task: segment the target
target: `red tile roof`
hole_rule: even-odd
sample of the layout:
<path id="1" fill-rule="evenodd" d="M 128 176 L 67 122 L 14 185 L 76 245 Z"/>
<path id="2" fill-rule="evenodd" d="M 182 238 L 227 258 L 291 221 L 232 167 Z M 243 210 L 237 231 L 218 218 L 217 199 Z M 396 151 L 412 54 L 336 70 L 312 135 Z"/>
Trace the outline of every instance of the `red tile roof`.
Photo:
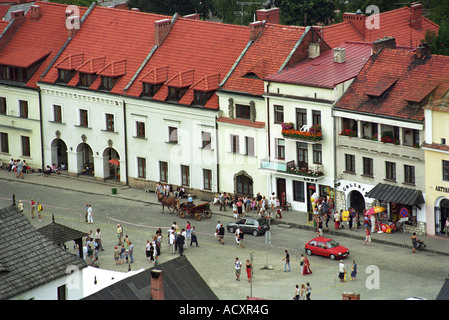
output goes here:
<path id="1" fill-rule="evenodd" d="M 430 97 L 434 100 L 443 98 L 449 91 L 449 56 L 433 55 L 428 55 L 423 58 L 417 58 L 414 52 L 395 49 L 384 49 L 376 56 L 372 56 L 344 95 L 336 105 L 336 109 L 342 109 L 376 115 L 419 121 L 423 121 L 424 117 L 423 106 Z M 384 83 L 393 84 L 377 98 L 370 98 L 370 94 Z M 419 106 L 414 105 L 419 102 Z"/>
<path id="2" fill-rule="evenodd" d="M 217 79 L 223 79 L 229 71 L 248 42 L 250 33 L 248 27 L 183 18 L 179 17 L 174 24 L 168 36 L 163 43 L 153 54 L 137 78 L 130 87 L 126 94 L 133 96 L 140 96 L 142 92 L 142 82 L 147 82 L 156 68 L 163 66 L 168 66 L 163 72 L 168 72 L 167 81 L 154 96 L 153 100 L 165 101 L 168 96 L 168 86 L 179 87 L 190 87 L 183 98 L 177 103 L 189 105 L 193 100 L 193 90 L 203 91 L 208 90 L 215 90 L 218 86 Z M 214 94 L 211 99 L 205 104 L 205 108 L 218 109 L 218 99 Z"/>
<path id="3" fill-rule="evenodd" d="M 326 88 L 333 88 L 338 84 L 353 78 L 358 74 L 368 60 L 371 55 L 371 51 L 372 45 L 368 43 L 359 43 L 347 42 L 337 47 L 345 49 L 345 63 L 340 63 L 334 62 L 333 51 L 329 50 L 322 52 L 318 58 L 308 58 L 300 62 L 293 66 L 289 67 L 278 73 L 269 76 L 263 79 L 269 81 L 287 83 L 308 86 Z"/>
<path id="4" fill-rule="evenodd" d="M 37 1 L 34 5 L 39 5 L 42 14 L 39 20 L 32 20 L 30 10 L 28 13 L 25 20 L 15 33 L 4 49 L 0 53 L 0 64 L 19 67 L 26 68 L 39 61 L 45 59 L 38 69 L 34 73 L 27 83 L 27 87 L 37 88 L 36 82 L 39 81 L 40 76 L 44 71 L 66 41 L 68 37 L 68 33 L 65 25 L 66 17 L 65 12 L 68 5 L 57 4 L 49 2 L 41 2 Z M 87 8 L 80 8 L 80 14 L 83 15 Z"/>
<path id="5" fill-rule="evenodd" d="M 123 94 L 123 90 L 135 74 L 154 45 L 154 23 L 158 20 L 171 18 L 161 15 L 95 6 L 83 24 L 54 65 L 47 74 L 42 81 L 52 83 L 56 82 L 58 78 L 58 68 L 67 69 L 68 60 L 72 59 L 72 67 L 81 72 L 94 73 L 109 77 L 119 77 L 110 93 Z M 102 82 L 99 75 L 89 88 L 93 90 L 97 90 Z M 77 55 L 83 55 L 82 64 L 76 66 L 80 61 L 73 63 L 73 58 Z M 78 74 L 67 84 L 74 87 L 78 81 Z"/>
<path id="6" fill-rule="evenodd" d="M 242 92 L 254 95 L 262 95 L 264 91 L 264 87 L 263 78 L 277 72 L 282 66 L 304 32 L 307 28 L 278 25 L 265 23 L 262 33 L 259 37 L 250 47 L 227 80 L 222 89 L 224 90 Z"/>
<path id="7" fill-rule="evenodd" d="M 317 27 L 316 30 L 332 48 L 346 41 L 359 41 L 372 42 L 378 39 L 387 36 L 394 37 L 398 46 L 417 47 L 425 37 L 427 30 L 438 32 L 440 27 L 423 16 L 421 22 L 423 27 L 420 29 L 411 28 L 410 23 L 411 10 L 408 6 L 394 10 L 381 13 L 377 16 L 379 23 L 379 28 L 365 29 L 365 37 L 363 37 L 349 21 L 323 27 L 324 28 Z M 367 15 L 367 19 L 372 17 Z"/>

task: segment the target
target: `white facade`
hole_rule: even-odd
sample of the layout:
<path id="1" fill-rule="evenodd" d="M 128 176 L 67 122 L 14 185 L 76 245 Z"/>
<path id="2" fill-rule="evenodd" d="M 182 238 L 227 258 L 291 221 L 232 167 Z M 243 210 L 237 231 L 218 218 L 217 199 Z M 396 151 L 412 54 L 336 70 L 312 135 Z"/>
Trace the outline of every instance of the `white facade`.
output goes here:
<path id="1" fill-rule="evenodd" d="M 118 179 L 122 182 L 126 182 L 125 136 L 123 110 L 123 98 L 110 94 L 43 83 L 39 83 L 41 90 L 44 155 L 45 165 L 50 165 L 54 163 L 58 165 L 65 164 L 68 171 L 71 175 L 89 174 L 101 181 L 108 178 Z M 117 174 L 116 168 L 107 162 L 112 159 L 119 159 L 121 176 Z"/>
<path id="2" fill-rule="evenodd" d="M 193 106 L 186 106 L 174 103 L 144 99 L 125 97 L 126 111 L 126 120 L 128 148 L 128 165 L 130 182 L 131 186 L 154 187 L 158 181 L 177 187 L 183 185 L 186 190 L 194 189 L 208 193 L 217 193 L 217 165 L 216 151 L 217 145 L 215 123 L 217 111 Z"/>
<path id="3" fill-rule="evenodd" d="M 0 85 L 0 97 L 5 113 L 0 113 L 0 132 L 2 136 L 2 144 L 0 150 L 0 158 L 6 165 L 11 158 L 25 160 L 31 168 L 36 169 L 41 168 L 42 158 L 41 142 L 40 123 L 39 94 L 36 90 L 14 86 Z"/>

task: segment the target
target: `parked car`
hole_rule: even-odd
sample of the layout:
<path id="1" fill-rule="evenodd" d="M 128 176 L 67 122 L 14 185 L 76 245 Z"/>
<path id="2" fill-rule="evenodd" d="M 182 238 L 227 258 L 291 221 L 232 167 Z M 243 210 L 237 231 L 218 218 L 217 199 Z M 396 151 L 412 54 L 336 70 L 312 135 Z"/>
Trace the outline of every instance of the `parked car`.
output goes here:
<path id="1" fill-rule="evenodd" d="M 339 258 L 343 258 L 348 256 L 350 252 L 346 247 L 339 245 L 339 243 L 329 238 L 318 237 L 309 241 L 305 246 L 305 251 L 307 255 L 312 255 L 312 254 L 324 256 L 329 257 L 332 261 Z"/>
<path id="2" fill-rule="evenodd" d="M 245 233 L 250 233 L 256 236 L 263 234 L 270 229 L 269 225 L 267 220 L 262 218 L 258 218 L 244 217 L 246 218 L 241 218 L 231 222 L 227 223 L 227 230 L 233 234 L 238 227 Z"/>

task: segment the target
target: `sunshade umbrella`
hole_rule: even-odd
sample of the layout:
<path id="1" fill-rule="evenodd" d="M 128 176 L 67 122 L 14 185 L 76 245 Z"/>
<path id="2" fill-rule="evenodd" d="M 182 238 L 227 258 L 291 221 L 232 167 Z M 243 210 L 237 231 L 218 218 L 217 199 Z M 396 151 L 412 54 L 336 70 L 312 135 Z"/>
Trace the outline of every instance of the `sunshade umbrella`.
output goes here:
<path id="1" fill-rule="evenodd" d="M 373 207 L 369 209 L 365 212 L 365 215 L 371 215 L 381 212 L 385 210 L 385 208 L 381 207 Z"/>
<path id="2" fill-rule="evenodd" d="M 115 166 L 119 166 L 120 164 L 120 163 L 118 159 L 112 159 L 108 161 L 109 163 Z"/>

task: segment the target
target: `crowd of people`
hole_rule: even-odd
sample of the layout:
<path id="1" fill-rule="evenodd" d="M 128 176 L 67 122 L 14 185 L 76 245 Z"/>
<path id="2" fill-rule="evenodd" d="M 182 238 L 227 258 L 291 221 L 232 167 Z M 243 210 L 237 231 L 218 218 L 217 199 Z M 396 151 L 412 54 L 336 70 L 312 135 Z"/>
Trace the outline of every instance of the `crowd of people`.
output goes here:
<path id="1" fill-rule="evenodd" d="M 16 159 L 11 158 L 7 166 L 4 164 L 2 160 L 0 160 L 0 169 L 2 169 L 6 166 L 5 170 L 6 169 L 10 172 L 15 173 L 16 177 L 22 179 L 24 179 L 24 173 L 29 172 L 31 169 L 27 163 L 26 160 Z"/>

